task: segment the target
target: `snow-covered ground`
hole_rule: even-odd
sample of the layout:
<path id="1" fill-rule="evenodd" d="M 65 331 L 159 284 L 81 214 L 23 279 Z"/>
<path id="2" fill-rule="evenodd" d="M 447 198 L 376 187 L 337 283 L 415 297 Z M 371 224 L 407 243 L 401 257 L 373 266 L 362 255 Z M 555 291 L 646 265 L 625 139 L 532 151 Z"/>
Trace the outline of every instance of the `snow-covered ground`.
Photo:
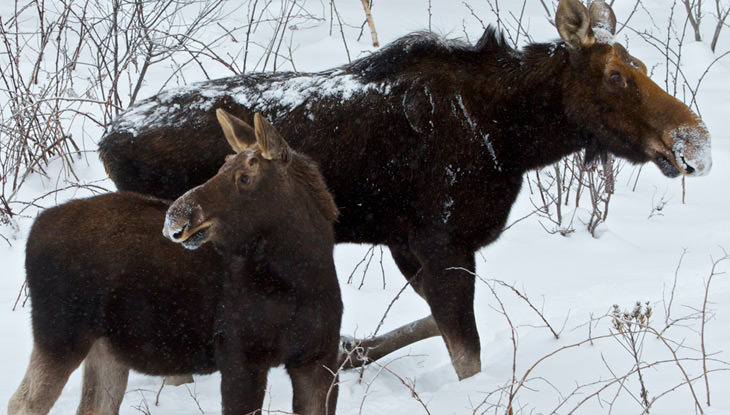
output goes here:
<path id="1" fill-rule="evenodd" d="M 569 413 L 588 414 L 641 414 L 639 374 L 629 374 L 635 363 L 622 336 L 608 336 L 614 329 L 609 314 L 614 304 L 629 311 L 637 301 L 652 306 L 651 326 L 661 331 L 671 319 L 679 320 L 658 337 L 650 332 L 640 339 L 641 373 L 655 414 L 697 414 L 696 401 L 706 414 L 730 414 L 730 305 L 723 303 L 730 293 L 727 271 L 730 260 L 718 263 L 707 291 L 714 264 L 730 249 L 730 128 L 726 125 L 730 107 L 730 59 L 716 63 L 703 79 L 697 104 L 712 136 L 713 169 L 709 176 L 687 180 L 686 203 L 682 203 L 682 182 L 665 178 L 654 165 L 644 166 L 634 191 L 634 180 L 639 168 L 626 165 L 618 180 L 606 224 L 601 225 L 599 239 L 593 238 L 576 218 L 575 231 L 568 238 L 546 233 L 535 215 L 510 227 L 497 242 L 477 253 L 478 275 L 475 309 L 482 342 L 482 372 L 459 383 L 440 338 L 417 343 L 363 370 L 342 372 L 338 408 L 339 414 L 442 414 L 503 413 L 510 393 L 509 385 L 515 376 L 514 413 Z M 369 246 L 338 245 L 335 252 L 345 306 L 342 332 L 362 336 L 372 334 L 404 283 L 387 250 L 376 247 L 367 273 L 363 274 L 364 263 L 354 269 L 367 253 Z M 24 280 L 23 261 L 25 240 L 34 212 L 17 220 L 18 230 L 0 229 L 13 242 L 10 248 L 0 239 L 0 256 L 4 277 L 0 279 L 0 350 L 4 356 L 0 361 L 0 414 L 23 376 L 32 345 L 28 305 L 13 310 Z M 433 31 L 474 42 L 482 32 L 482 25 L 496 22 L 487 1 L 402 0 L 374 2 L 373 17 L 382 45 L 412 31 L 428 29 L 429 18 Z M 193 385 L 163 388 L 156 403 L 161 379 L 132 373 L 121 414 L 220 414 L 219 375 L 199 376 Z M 323 70 L 348 61 L 336 22 L 330 34 L 329 1 L 302 3 L 328 18 L 292 30 L 292 52 L 297 71 Z M 340 2 L 336 5 L 343 21 L 355 25 L 344 30 L 352 59 L 372 49 L 368 33 L 356 40 L 364 17 L 360 2 Z M 383 323 L 382 332 L 429 314 L 425 302 L 408 289 L 394 302 Z M 682 53 L 684 75 L 693 86 L 715 58 L 706 42 L 696 43 L 687 38 Z M 654 73 L 654 79 L 663 86 L 662 55 L 627 28 L 616 37 Z M 663 33 L 670 10 L 666 1 L 644 0 L 632 19 L 630 27 Z M 270 373 L 265 409 L 275 413 L 291 411 L 291 388 L 285 371 L 279 367 Z M 529 1 L 524 11 L 529 34 L 538 42 L 558 38 L 539 1 Z M 112 188 L 95 154 L 89 153 L 75 168 L 81 180 Z M 80 371 L 74 373 L 51 414 L 73 414 L 80 395 Z M 33 176 L 23 191 L 29 201 L 65 183 Z M 58 193 L 37 202 L 46 206 L 90 194 L 84 188 Z M 513 221 L 534 210 L 526 186 L 512 212 Z M 245 24 L 246 11 L 229 5 L 222 26 L 231 27 Z M 152 73 L 140 96 L 155 94 L 167 75 L 162 68 Z M 531 301 L 560 336 L 556 340 L 535 310 L 500 281 L 510 284 Z M 614 8 L 620 24 L 632 11 L 635 1 L 617 0 Z M 200 70 L 189 66 L 184 78 L 189 82 L 205 79 Z M 502 5 L 501 16 L 519 15 L 522 4 Z M 720 53 L 730 48 L 730 29 L 726 29 L 716 49 Z M 90 128 L 85 146 L 92 149 L 102 130 Z M 231 75 L 213 63 L 206 70 L 211 77 Z M 12 12 L 11 5 L 2 5 L 0 13 L 4 20 Z M 262 29 L 260 43 L 269 42 Z M 707 353 L 704 369 L 702 347 Z"/>

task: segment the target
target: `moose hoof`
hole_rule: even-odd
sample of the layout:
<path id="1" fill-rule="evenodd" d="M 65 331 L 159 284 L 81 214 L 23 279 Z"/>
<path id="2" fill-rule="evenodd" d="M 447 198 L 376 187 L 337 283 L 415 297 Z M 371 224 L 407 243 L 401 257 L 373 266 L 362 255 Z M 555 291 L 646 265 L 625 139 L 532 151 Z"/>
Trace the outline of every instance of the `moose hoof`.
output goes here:
<path id="1" fill-rule="evenodd" d="M 361 343 L 362 341 L 350 336 L 341 336 L 339 348 L 339 357 L 338 362 L 340 366 L 346 369 L 349 369 L 363 366 L 370 362 Z"/>
<path id="2" fill-rule="evenodd" d="M 351 353 L 356 344 L 356 340 L 354 337 L 348 336 L 341 336 L 340 339 L 340 353 L 348 354 Z"/>
<path id="3" fill-rule="evenodd" d="M 475 375 L 481 371 L 481 362 L 479 356 L 466 356 L 462 355 L 452 359 L 452 363 L 455 370 L 458 378 L 460 381 Z"/>

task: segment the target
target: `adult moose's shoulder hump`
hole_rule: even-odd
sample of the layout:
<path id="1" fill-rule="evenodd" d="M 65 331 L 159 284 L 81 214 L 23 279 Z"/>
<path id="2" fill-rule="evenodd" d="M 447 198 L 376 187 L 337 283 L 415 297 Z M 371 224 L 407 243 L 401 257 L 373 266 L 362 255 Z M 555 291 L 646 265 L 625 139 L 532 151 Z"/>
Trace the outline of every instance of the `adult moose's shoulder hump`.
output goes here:
<path id="1" fill-rule="evenodd" d="M 588 160 L 610 152 L 635 163 L 653 162 L 667 176 L 708 174 L 711 165 L 709 133 L 701 120 L 685 105 L 662 90 L 647 75 L 645 65 L 613 39 L 616 18 L 608 5 L 597 0 L 587 9 L 577 0 L 560 0 L 555 19 L 561 41 L 529 44 L 520 51 L 509 48 L 501 35 L 489 27 L 474 46 L 428 34 L 411 34 L 354 63 L 319 73 L 261 73 L 210 81 L 156 95 L 132 107 L 114 123 L 100 145 L 100 152 L 111 177 L 119 187 L 171 198 L 213 175 L 227 151 L 216 137 L 214 108 L 219 106 L 244 119 L 257 110 L 269 116 L 296 149 L 312 155 L 318 161 L 342 213 L 335 227 L 336 241 L 386 244 L 400 269 L 430 306 L 460 379 L 480 371 L 480 345 L 473 312 L 474 252 L 499 237 L 526 172 L 584 148 Z"/>
<path id="2" fill-rule="evenodd" d="M 333 258 L 334 236 L 332 225 L 338 211 L 313 160 L 294 151 L 263 117 L 255 115 L 255 130 L 238 119 L 221 112 L 221 125 L 235 153 L 210 180 L 186 193 L 172 204 L 130 192 L 114 193 L 73 201 L 44 211 L 33 224 L 26 248 L 26 272 L 32 307 L 34 347 L 26 374 L 8 405 L 8 415 L 48 415 L 71 373 L 84 360 L 83 392 L 78 414 L 118 414 L 125 392 L 129 368 L 154 375 L 221 372 L 222 411 L 225 415 L 261 413 L 269 368 L 284 364 L 293 384 L 293 412 L 310 415 L 334 415 L 338 389 L 337 375 L 342 304 Z"/>

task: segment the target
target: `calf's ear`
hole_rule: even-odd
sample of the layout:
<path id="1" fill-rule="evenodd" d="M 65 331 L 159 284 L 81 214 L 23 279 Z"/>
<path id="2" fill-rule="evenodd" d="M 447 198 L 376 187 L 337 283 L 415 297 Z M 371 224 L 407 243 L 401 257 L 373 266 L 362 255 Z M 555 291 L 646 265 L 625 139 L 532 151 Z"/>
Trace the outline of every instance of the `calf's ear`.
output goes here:
<path id="1" fill-rule="evenodd" d="M 226 139 L 233 150 L 238 153 L 256 143 L 256 136 L 253 128 L 242 120 L 225 111 L 224 109 L 218 108 L 216 111 L 216 115 Z"/>
<path id="2" fill-rule="evenodd" d="M 591 26 L 591 20 L 588 11 L 582 3 L 578 0 L 560 0 L 556 14 L 555 20 L 558 31 L 561 37 L 571 49 L 577 50 L 591 46 L 595 43 L 595 38 Z"/>
<path id="3" fill-rule="evenodd" d="M 291 149 L 284 139 L 270 122 L 259 113 L 254 114 L 254 127 L 257 142 L 261 151 L 262 157 L 268 160 L 275 160 L 287 163 L 290 161 Z"/>

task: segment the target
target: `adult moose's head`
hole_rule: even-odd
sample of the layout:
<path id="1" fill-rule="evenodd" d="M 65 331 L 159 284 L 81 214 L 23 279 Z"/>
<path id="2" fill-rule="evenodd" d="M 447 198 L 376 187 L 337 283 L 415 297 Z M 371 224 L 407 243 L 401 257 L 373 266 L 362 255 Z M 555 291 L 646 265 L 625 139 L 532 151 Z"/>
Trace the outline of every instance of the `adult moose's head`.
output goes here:
<path id="1" fill-rule="evenodd" d="M 628 53 L 624 47 L 613 41 L 616 25 L 616 19 L 612 10 L 603 0 L 595 0 L 587 10 L 578 0 L 561 0 L 556 13 L 556 26 L 568 49 L 570 70 L 564 73 L 564 102 L 566 115 L 575 123 L 583 126 L 586 137 L 586 162 L 610 152 L 634 162 L 654 162 L 667 177 L 682 175 L 706 175 L 711 169 L 710 136 L 703 122 L 685 105 L 664 91 L 647 76 L 646 66 Z"/>
<path id="2" fill-rule="evenodd" d="M 315 163 L 305 156 L 294 152 L 271 124 L 257 112 L 254 117 L 254 128 L 219 108 L 216 113 L 227 141 L 235 153 L 228 156 L 226 161 L 215 176 L 205 183 L 192 189 L 176 200 L 169 208 L 163 231 L 165 236 L 189 249 L 194 249 L 211 240 L 219 250 L 233 252 L 247 246 L 240 246 L 242 240 L 252 244 L 260 243 L 262 238 L 280 228 L 287 230 L 308 228 L 296 225 L 310 220 L 315 228 L 323 231 L 326 227 L 330 227 L 337 215 L 337 208 Z"/>

